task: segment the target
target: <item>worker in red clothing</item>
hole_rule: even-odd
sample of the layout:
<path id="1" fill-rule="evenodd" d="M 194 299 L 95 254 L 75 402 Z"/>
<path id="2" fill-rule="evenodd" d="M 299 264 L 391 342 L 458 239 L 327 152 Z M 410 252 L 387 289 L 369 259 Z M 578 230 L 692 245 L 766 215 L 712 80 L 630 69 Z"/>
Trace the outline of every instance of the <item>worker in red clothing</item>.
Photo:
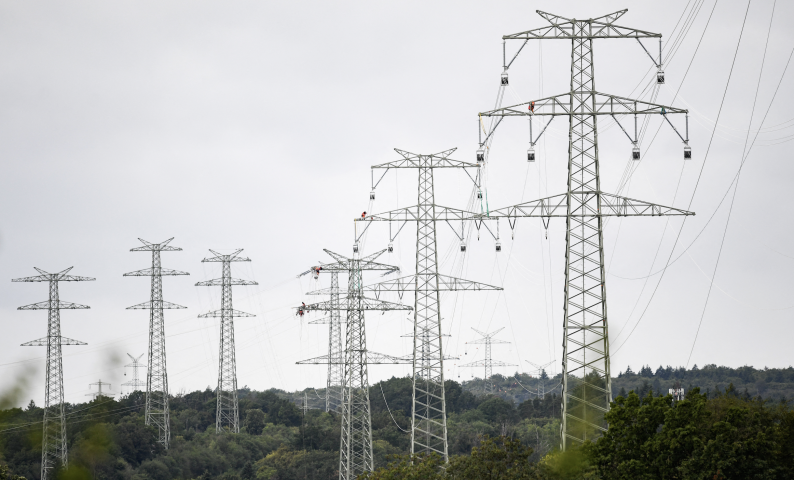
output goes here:
<path id="1" fill-rule="evenodd" d="M 302 302 L 302 306 L 298 308 L 297 313 L 296 311 L 296 316 L 304 316 L 304 314 L 305 302 Z"/>
<path id="2" fill-rule="evenodd" d="M 363 220 L 366 216 L 366 211 L 364 211 L 361 216 L 361 217 Z"/>
<path id="3" fill-rule="evenodd" d="M 529 105 L 529 111 L 534 113 L 535 103 L 533 100 Z"/>

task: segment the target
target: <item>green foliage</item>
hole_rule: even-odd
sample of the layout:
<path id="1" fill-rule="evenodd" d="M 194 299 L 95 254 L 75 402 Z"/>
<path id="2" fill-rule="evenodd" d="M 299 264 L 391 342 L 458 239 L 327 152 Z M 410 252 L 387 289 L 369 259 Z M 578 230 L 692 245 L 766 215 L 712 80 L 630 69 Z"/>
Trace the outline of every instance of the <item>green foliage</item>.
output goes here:
<path id="1" fill-rule="evenodd" d="M 504 437 L 491 438 L 484 436 L 481 440 L 480 445 L 472 449 L 471 455 L 458 456 L 453 458 L 446 470 L 447 477 L 456 480 L 476 480 L 481 479 L 520 480 L 538 478 L 538 472 L 534 464 L 527 461 L 533 452 L 531 448 L 522 445 L 520 440 Z"/>
<path id="2" fill-rule="evenodd" d="M 247 411 L 246 418 L 244 424 L 246 428 L 247 433 L 254 435 L 260 435 L 265 426 L 265 413 L 260 409 L 250 409 Z"/>
<path id="3" fill-rule="evenodd" d="M 794 479 L 794 459 L 792 445 L 794 441 L 794 413 L 783 405 L 772 407 L 762 400 L 739 396 L 730 385 L 727 392 L 710 399 L 695 389 L 688 393 L 685 400 L 674 404 L 671 397 L 655 397 L 650 394 L 642 399 L 632 391 L 627 398 L 618 397 L 606 417 L 610 425 L 609 431 L 595 443 L 589 446 L 590 457 L 603 479 L 727 478 Z"/>
<path id="4" fill-rule="evenodd" d="M 373 472 L 369 472 L 359 477 L 362 480 L 441 480 L 445 478 L 441 467 L 444 465 L 443 458 L 434 453 L 430 455 L 420 454 L 412 457 L 407 455 L 393 457 L 392 461 L 384 468 L 377 469 Z"/>
<path id="5" fill-rule="evenodd" d="M 25 477 L 14 475 L 10 473 L 8 467 L 5 465 L 1 465 L 0 463 L 0 480 L 26 480 Z"/>
<path id="6" fill-rule="evenodd" d="M 785 391 L 789 370 L 729 369 L 711 366 L 691 370 L 659 368 L 653 371 L 645 365 L 640 374 L 624 373 L 612 386 L 618 392 L 635 382 L 644 395 L 623 394 L 604 419 L 610 423 L 609 433 L 582 447 L 559 453 L 560 399 L 554 392 L 539 400 L 529 393 L 540 381 L 523 374 L 512 377 L 494 377 L 496 394 L 477 394 L 483 383 L 446 381 L 450 464 L 443 470 L 438 456 L 408 457 L 410 438 L 411 378 L 392 378 L 371 387 L 373 449 L 376 467 L 390 466 L 371 474 L 370 479 L 409 478 L 532 478 L 552 480 L 576 479 L 713 478 L 794 478 L 794 415 L 785 402 L 775 404 L 751 398 L 748 391 L 739 392 L 727 384 L 706 394 L 690 390 L 688 380 L 721 382 L 723 378 L 736 378 L 771 395 Z M 340 415 L 317 410 L 301 411 L 292 399 L 303 400 L 302 392 L 258 391 L 242 388 L 239 394 L 244 429 L 240 435 L 215 434 L 215 392 L 209 389 L 171 398 L 172 442 L 167 452 L 156 441 L 156 430 L 143 424 L 144 393 L 138 392 L 118 399 L 100 398 L 84 404 L 67 405 L 69 468 L 57 470 L 58 479 L 149 480 L 192 479 L 248 480 L 329 479 L 338 477 Z M 0 409 L 0 463 L 9 465 L 0 480 L 38 479 L 40 473 L 42 409 L 31 403 L 25 408 Z M 673 404 L 671 399 L 650 392 L 664 391 L 677 380 L 689 391 L 687 400 Z M 546 388 L 555 387 L 558 377 L 547 381 Z"/>
<path id="7" fill-rule="evenodd" d="M 359 477 L 366 480 L 396 480 L 400 479 L 433 480 L 479 480 L 483 479 L 502 480 L 524 480 L 540 478 L 540 473 L 534 465 L 528 461 L 533 449 L 522 445 L 519 440 L 506 437 L 491 438 L 483 435 L 478 446 L 473 449 L 470 455 L 456 456 L 451 458 L 449 464 L 443 469 L 443 460 L 438 454 L 407 456 L 398 456 L 387 466 Z"/>

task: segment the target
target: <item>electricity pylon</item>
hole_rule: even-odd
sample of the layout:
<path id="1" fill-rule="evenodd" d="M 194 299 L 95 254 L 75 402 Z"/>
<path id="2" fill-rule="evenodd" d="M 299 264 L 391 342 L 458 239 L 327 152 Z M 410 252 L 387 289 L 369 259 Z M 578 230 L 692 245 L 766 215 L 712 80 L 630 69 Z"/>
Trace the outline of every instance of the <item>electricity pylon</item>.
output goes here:
<path id="1" fill-rule="evenodd" d="M 341 407 L 344 370 L 343 360 L 344 356 L 341 329 L 341 310 L 339 306 L 339 270 L 330 268 L 326 270 L 321 266 L 316 266 L 297 276 L 299 277 L 311 272 L 316 279 L 322 270 L 330 271 L 331 285 L 329 291 L 331 306 L 328 317 L 310 322 L 314 324 L 329 324 L 328 363 L 327 382 L 325 398 L 325 406 L 326 412 L 337 409 Z"/>
<path id="2" fill-rule="evenodd" d="M 44 401 L 41 474 L 41 480 L 48 480 L 54 477 L 55 470 L 58 465 L 66 466 L 68 462 L 62 362 L 62 345 L 86 345 L 86 343 L 61 336 L 60 309 L 88 309 L 90 306 L 61 301 L 59 297 L 59 281 L 94 281 L 94 278 L 67 275 L 73 266 L 58 273 L 49 273 L 34 267 L 40 275 L 36 276 L 13 279 L 12 282 L 49 282 L 49 300 L 20 307 L 17 310 L 48 310 L 47 337 L 23 343 L 22 346 L 47 346 L 45 395 Z"/>
<path id="3" fill-rule="evenodd" d="M 259 285 L 254 281 L 231 278 L 230 262 L 250 262 L 250 258 L 238 256 L 242 248 L 230 254 L 223 255 L 215 251 L 209 250 L 216 256 L 203 259 L 202 262 L 222 262 L 222 277 L 220 278 L 196 283 L 196 286 L 222 286 L 221 309 L 199 315 L 199 318 L 221 318 L 219 357 L 219 372 L 217 390 L 216 417 L 216 433 L 224 432 L 227 427 L 231 433 L 239 433 L 239 414 L 237 388 L 236 363 L 233 317 L 254 317 L 255 315 L 232 309 L 232 285 Z"/>
<path id="4" fill-rule="evenodd" d="M 397 310 L 411 310 L 410 306 L 363 297 L 363 270 L 371 270 L 392 272 L 397 271 L 398 267 L 377 263 L 373 261 L 387 250 L 383 250 L 362 258 L 358 255 L 348 258 L 325 249 L 325 252 L 335 259 L 337 263 L 322 265 L 323 270 L 347 271 L 348 275 L 348 288 L 346 297 L 337 302 L 333 300 L 311 304 L 300 307 L 301 311 L 329 311 L 333 309 L 342 309 L 347 312 L 346 335 L 343 364 L 344 368 L 342 395 L 342 408 L 339 475 L 340 480 L 354 480 L 360 475 L 374 470 L 374 459 L 372 445 L 371 416 L 368 374 L 368 365 L 374 363 L 402 363 L 399 358 L 367 351 L 364 310 L 386 311 Z M 334 361 L 329 355 L 297 363 L 302 364 L 321 364 Z"/>
<path id="5" fill-rule="evenodd" d="M 140 359 L 142 358 L 143 354 L 142 354 L 136 358 L 127 353 L 128 357 L 131 357 L 132 363 L 125 365 L 125 369 L 128 368 L 132 368 L 132 378 L 130 382 L 121 383 L 122 387 L 127 386 L 132 388 L 130 392 L 135 392 L 138 388 L 146 385 L 146 383 L 140 380 L 139 375 L 139 368 L 146 366 L 140 363 Z M 126 377 L 126 370 L 125 375 Z"/>
<path id="6" fill-rule="evenodd" d="M 509 344 L 510 342 L 499 340 L 492 338 L 499 332 L 505 328 L 503 327 L 491 333 L 486 333 L 473 328 L 472 329 L 483 337 L 466 343 L 469 344 L 485 344 L 485 359 L 476 361 L 461 365 L 461 367 L 484 367 L 484 389 L 486 393 L 493 393 L 494 386 L 491 380 L 493 374 L 492 370 L 494 366 L 515 366 L 515 364 L 510 364 L 499 361 L 492 360 L 492 352 L 491 348 L 493 344 Z"/>
<path id="7" fill-rule="evenodd" d="M 411 441 L 411 453 L 435 452 L 448 461 L 448 449 L 443 364 L 444 360 L 441 328 L 440 291 L 468 290 L 501 290 L 501 288 L 438 274 L 436 221 L 461 221 L 461 234 L 462 250 L 466 250 L 463 235 L 463 221 L 474 216 L 472 212 L 436 205 L 434 194 L 434 170 L 441 168 L 462 168 L 473 179 L 466 168 L 478 169 L 480 165 L 449 159 L 455 148 L 435 154 L 423 155 L 394 149 L 403 159 L 374 166 L 371 169 L 386 169 L 381 179 L 391 169 L 417 169 L 419 174 L 418 205 L 369 216 L 355 220 L 364 222 L 383 221 L 402 223 L 397 233 L 407 221 L 417 221 L 416 275 L 384 282 L 378 285 L 376 292 L 394 291 L 400 294 L 406 291 L 415 291 L 413 367 L 412 377 L 413 385 Z M 369 222 L 356 241 L 371 226 Z"/>
<path id="8" fill-rule="evenodd" d="M 536 368 L 537 374 L 537 397 L 542 400 L 545 396 L 545 378 L 543 378 L 545 372 L 545 368 L 549 366 L 555 362 L 553 361 L 549 362 L 545 364 L 541 365 L 536 364 L 527 360 L 525 361 Z"/>
<path id="9" fill-rule="evenodd" d="M 89 384 L 89 388 L 90 387 L 95 385 L 98 386 L 98 391 L 87 394 L 85 396 L 92 396 L 95 401 L 98 398 L 103 396 L 108 397 L 115 395 L 107 392 L 103 392 L 102 388 L 105 386 L 109 388 L 111 387 L 111 384 L 104 382 L 103 383 L 101 379 L 97 382 Z"/>
<path id="10" fill-rule="evenodd" d="M 185 309 L 186 307 L 169 302 L 163 300 L 162 287 L 162 276 L 190 275 L 186 272 L 162 268 L 160 254 L 164 251 L 181 251 L 181 248 L 170 246 L 173 237 L 157 245 L 139 238 L 144 245 L 140 247 L 132 248 L 131 252 L 148 251 L 152 252 L 152 264 L 151 268 L 125 273 L 124 276 L 151 276 L 150 301 L 132 306 L 126 309 L 150 309 L 148 360 L 148 367 L 146 387 L 145 424 L 158 427 L 158 442 L 168 449 L 170 442 L 170 420 L 169 397 L 166 357 L 164 325 L 164 309 Z"/>
<path id="11" fill-rule="evenodd" d="M 608 216 L 638 216 L 695 215 L 691 212 L 605 193 L 601 191 L 597 127 L 597 117 L 607 115 L 615 120 L 633 144 L 632 159 L 640 160 L 636 131 L 636 116 L 651 114 L 660 115 L 674 130 L 685 144 L 684 159 L 692 158 L 687 129 L 685 139 L 668 118 L 668 114 L 688 114 L 687 110 L 596 92 L 593 58 L 593 40 L 604 38 L 633 38 L 642 44 L 641 38 L 662 38 L 660 34 L 614 25 L 627 9 L 597 18 L 584 20 L 569 19 L 539 11 L 539 15 L 549 22 L 550 26 L 504 36 L 503 40 L 523 40 L 522 48 L 531 39 L 569 39 L 572 43 L 570 92 L 482 113 L 481 117 L 501 117 L 490 133 L 489 138 L 504 117 L 530 117 L 530 123 L 535 116 L 566 116 L 569 121 L 568 189 L 566 193 L 490 212 L 482 217 L 496 218 L 507 217 L 513 228 L 517 217 L 540 217 L 547 223 L 552 216 L 566 218 L 566 252 L 565 269 L 561 447 L 565 449 L 568 441 L 583 442 L 606 430 L 603 414 L 608 411 L 611 399 L 611 386 L 602 229 L 602 218 Z M 628 115 L 635 115 L 635 135 L 633 140 L 616 118 Z M 664 83 L 661 54 L 658 63 L 651 57 L 658 69 L 656 82 Z M 538 138 L 529 138 L 532 147 Z M 534 152 L 527 160 L 534 161 Z"/>

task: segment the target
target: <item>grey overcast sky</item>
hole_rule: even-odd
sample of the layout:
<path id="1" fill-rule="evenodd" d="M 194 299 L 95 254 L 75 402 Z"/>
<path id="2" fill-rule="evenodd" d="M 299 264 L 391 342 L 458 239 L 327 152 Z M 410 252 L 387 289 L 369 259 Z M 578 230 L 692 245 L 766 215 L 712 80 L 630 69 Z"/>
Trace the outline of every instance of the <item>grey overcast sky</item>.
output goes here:
<path id="1" fill-rule="evenodd" d="M 163 266 L 190 272 L 190 276 L 164 278 L 164 299 L 189 307 L 165 312 L 171 393 L 216 385 L 219 323 L 196 315 L 219 307 L 219 290 L 193 284 L 220 276 L 219 264 L 200 263 L 210 248 L 224 252 L 241 247 L 253 262 L 233 264 L 233 275 L 258 281 L 259 286 L 235 288 L 235 308 L 257 315 L 236 321 L 238 385 L 291 390 L 324 384 L 324 367 L 294 365 L 299 360 L 327 352 L 327 328 L 296 318 L 290 306 L 315 300 L 302 293 L 328 284 L 296 275 L 326 257 L 321 248 L 352 254 L 354 216 L 416 203 L 416 171 L 389 172 L 369 203 L 370 165 L 395 159 L 394 147 L 428 154 L 457 146 L 453 159 L 475 160 L 477 113 L 494 107 L 502 61 L 501 36 L 545 25 L 537 9 L 579 19 L 630 8 L 619 24 L 664 34 L 667 80 L 655 99 L 690 109 L 693 161 L 683 162 L 681 141 L 660 118 L 650 118 L 642 143 L 644 159 L 635 165 L 629 160 L 630 144 L 613 122 L 599 120 L 603 191 L 616 192 L 627 169 L 632 171 L 622 195 L 696 211 L 692 219 L 630 218 L 609 220 L 604 233 L 613 373 L 645 364 L 687 365 L 724 233 L 747 132 L 761 129 L 742 171 L 713 288 L 690 363 L 786 367 L 792 364 L 793 315 L 791 161 L 793 66 L 786 74 L 765 122 L 761 124 L 794 43 L 794 3 L 781 1 L 776 4 L 757 104 L 751 114 L 774 1 L 757 0 L 750 6 L 718 127 L 714 129 L 748 5 L 742 0 L 719 1 L 703 36 L 714 0 L 651 2 L 582 1 L 418 2 L 185 1 L 31 2 L 12 0 L 0 4 L 0 280 L 0 389 L 27 377 L 29 390 L 18 402 L 43 401 L 43 348 L 19 346 L 46 333 L 46 312 L 17 311 L 16 307 L 47 299 L 46 285 L 13 283 L 10 279 L 74 266 L 73 274 L 96 277 L 96 282 L 61 284 L 61 299 L 91 305 L 91 310 L 62 312 L 62 334 L 89 344 L 63 347 L 66 401 L 85 401 L 90 383 L 103 379 L 118 393 L 128 353 L 137 356 L 147 351 L 148 312 L 124 308 L 149 300 L 149 279 L 122 277 L 122 273 L 150 266 L 150 255 L 130 252 L 140 237 L 156 243 L 171 237 L 185 251 L 163 254 Z M 499 369 L 503 374 L 530 370 L 526 361 L 560 364 L 564 246 L 563 221 L 552 221 L 548 232 L 536 220 L 519 220 L 513 237 L 506 223 L 501 225 L 503 252 L 496 254 L 492 237 L 467 230 L 468 253 L 460 255 L 457 239 L 447 225 L 438 225 L 441 272 L 506 287 L 504 293 L 445 294 L 442 311 L 447 353 L 461 358 L 447 363 L 447 377 L 462 380 L 478 374 L 457 364 L 482 358 L 471 329 L 504 329 L 497 337 L 512 343 L 494 348 L 494 357 L 517 366 Z M 497 130 L 487 170 L 486 195 L 490 209 L 566 191 L 566 124 L 553 122 L 540 145 L 536 165 L 526 164 L 527 121 L 510 118 Z M 570 42 L 549 40 L 528 45 L 515 62 L 503 104 L 513 104 L 569 90 Z M 600 91 L 649 100 L 652 63 L 635 40 L 595 41 L 596 85 Z M 405 313 L 368 316 L 369 349 L 403 356 L 411 352 Z M 472 196 L 471 182 L 462 171 L 437 172 L 437 204 L 465 208 Z M 402 230 L 392 253 L 381 258 L 412 272 L 416 229 Z M 373 225 L 364 242 L 365 253 L 386 247 L 389 233 L 386 225 Z M 407 366 L 372 366 L 370 381 L 410 373 Z M 675 260 L 664 274 L 643 278 L 665 265 Z"/>

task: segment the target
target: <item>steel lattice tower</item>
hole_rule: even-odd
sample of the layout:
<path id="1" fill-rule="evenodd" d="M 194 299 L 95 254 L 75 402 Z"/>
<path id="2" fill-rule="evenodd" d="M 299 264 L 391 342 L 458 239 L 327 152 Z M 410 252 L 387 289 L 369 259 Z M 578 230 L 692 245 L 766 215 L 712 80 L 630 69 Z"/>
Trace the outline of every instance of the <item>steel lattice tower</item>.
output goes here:
<path id="1" fill-rule="evenodd" d="M 325 397 L 325 411 L 327 412 L 341 408 L 343 381 L 344 383 L 344 352 L 342 340 L 341 321 L 342 308 L 340 308 L 339 274 L 338 270 L 329 269 L 331 280 L 331 286 L 327 291 L 330 297 L 329 317 L 311 321 L 310 324 L 328 324 L 329 328 L 328 353 L 328 362 L 327 383 Z M 306 274 L 311 273 L 317 278 L 322 270 L 327 270 L 320 266 L 316 266 L 298 275 L 298 278 Z"/>
<path id="2" fill-rule="evenodd" d="M 304 311 L 329 311 L 333 308 L 343 309 L 347 312 L 346 335 L 343 366 L 344 370 L 344 385 L 342 389 L 342 426 L 341 430 L 339 475 L 340 480 L 354 480 L 360 475 L 374 470 L 374 459 L 372 447 L 371 417 L 368 374 L 368 365 L 376 363 L 405 363 L 404 359 L 367 351 L 364 310 L 386 311 L 397 310 L 410 310 L 412 307 L 363 297 L 363 270 L 397 271 L 398 267 L 376 263 L 375 259 L 387 250 L 384 250 L 362 258 L 357 255 L 350 259 L 325 249 L 337 262 L 321 266 L 324 270 L 345 271 L 349 274 L 347 296 L 335 305 L 332 300 L 308 305 L 301 307 Z M 334 361 L 327 356 L 297 363 L 302 364 L 321 364 Z M 327 291 L 318 291 L 317 294 L 325 294 Z"/>
<path id="3" fill-rule="evenodd" d="M 111 384 L 104 382 L 99 379 L 98 382 L 93 383 L 89 384 L 89 388 L 90 387 L 95 385 L 98 386 L 98 391 L 95 393 L 90 393 L 85 396 L 92 396 L 95 401 L 97 398 L 102 396 L 109 397 L 115 395 L 107 392 L 103 392 L 102 388 L 105 386 L 109 388 L 111 387 Z"/>
<path id="4" fill-rule="evenodd" d="M 144 356 L 142 354 L 136 358 L 127 353 L 128 357 L 132 360 L 132 363 L 125 365 L 125 369 L 126 367 L 132 368 L 132 378 L 130 382 L 121 383 L 122 387 L 127 386 L 132 387 L 131 393 L 140 387 L 146 386 L 146 383 L 140 380 L 139 373 L 139 367 L 145 367 L 145 365 L 141 364 L 140 359 Z"/>
<path id="5" fill-rule="evenodd" d="M 42 438 L 41 480 L 48 480 L 54 477 L 55 468 L 59 465 L 66 466 L 68 462 L 62 362 L 62 345 L 86 345 L 86 343 L 61 336 L 60 309 L 88 309 L 88 306 L 63 301 L 59 300 L 59 281 L 94 281 L 94 278 L 67 275 L 73 266 L 58 273 L 49 273 L 37 268 L 38 276 L 13 279 L 12 282 L 49 282 L 49 300 L 20 307 L 17 310 L 48 310 L 48 325 L 46 337 L 21 344 L 24 346 L 47 346 L 45 391 Z"/>
<path id="6" fill-rule="evenodd" d="M 555 362 L 549 362 L 545 364 L 541 365 L 536 364 L 527 360 L 525 361 L 533 366 L 537 372 L 537 397 L 542 400 L 545 396 L 545 379 L 542 378 L 545 373 L 545 368 L 549 366 Z"/>
<path id="7" fill-rule="evenodd" d="M 227 428 L 232 433 L 239 433 L 239 414 L 237 388 L 236 364 L 233 317 L 254 317 L 254 315 L 233 309 L 232 300 L 232 285 L 259 285 L 254 281 L 231 278 L 231 262 L 251 262 L 249 258 L 238 256 L 242 248 L 228 255 L 223 255 L 210 249 L 215 256 L 203 259 L 202 262 L 222 262 L 222 278 L 199 282 L 195 286 L 222 286 L 221 309 L 200 315 L 199 318 L 221 318 L 219 357 L 219 370 L 217 390 L 216 423 L 216 432 L 221 433 Z"/>
<path id="8" fill-rule="evenodd" d="M 164 251 L 181 251 L 181 248 L 170 246 L 173 237 L 158 244 L 151 243 L 139 238 L 144 245 L 140 247 L 132 248 L 131 252 L 148 251 L 152 253 L 152 268 L 127 273 L 123 276 L 147 276 L 151 277 L 150 301 L 132 306 L 126 309 L 150 309 L 148 360 L 148 368 L 146 386 L 145 424 L 158 427 L 158 442 L 168 449 L 170 442 L 170 418 L 168 380 L 167 374 L 164 323 L 164 309 L 185 309 L 186 307 L 169 302 L 163 300 L 162 287 L 162 276 L 190 275 L 186 272 L 162 268 L 160 254 Z"/>
<path id="9" fill-rule="evenodd" d="M 422 155 L 394 149 L 403 159 L 374 166 L 371 169 L 419 169 L 418 205 L 356 219 L 363 222 L 384 221 L 405 223 L 409 221 L 417 221 L 416 254 L 416 275 L 381 283 L 377 291 L 415 292 L 414 323 L 412 425 L 411 453 L 435 452 L 448 461 L 448 449 L 443 364 L 444 360 L 441 328 L 440 291 L 466 290 L 501 290 L 501 288 L 438 274 L 436 221 L 459 221 L 463 230 L 463 220 L 476 216 L 471 212 L 435 205 L 433 170 L 440 168 L 478 169 L 480 165 L 454 160 L 447 158 L 457 149 L 453 148 L 436 154 Z M 359 237 L 368 229 L 369 222 Z"/>
<path id="10" fill-rule="evenodd" d="M 661 38 L 661 34 L 623 27 L 613 24 L 628 10 L 622 10 L 605 16 L 586 20 L 569 19 L 540 11 L 536 12 L 552 25 L 502 37 L 506 40 L 523 40 L 522 46 L 532 39 L 562 39 L 572 41 L 570 88 L 569 92 L 479 114 L 494 117 L 519 117 L 564 116 L 569 120 L 568 188 L 567 193 L 493 211 L 481 218 L 507 217 L 513 227 L 517 217 L 540 217 L 546 222 L 552 217 L 566 218 L 566 244 L 564 308 L 562 420 L 561 431 L 562 448 L 566 449 L 567 441 L 583 442 L 606 430 L 603 414 L 608 411 L 611 400 L 611 386 L 603 247 L 603 216 L 639 216 L 694 215 L 687 211 L 604 193 L 600 188 L 597 116 L 610 115 L 634 144 L 633 158 L 638 161 L 640 157 L 636 134 L 633 140 L 618 121 L 616 116 L 635 115 L 639 115 L 652 114 L 659 115 L 670 124 L 685 144 L 684 159 L 692 158 L 687 138 L 680 135 L 668 118 L 668 114 L 687 114 L 686 110 L 598 92 L 595 88 L 592 40 L 604 38 L 630 38 L 640 42 L 641 38 Z M 658 83 L 664 83 L 660 57 L 659 64 L 651 57 L 658 69 Z M 530 138 L 532 146 L 538 140 Z"/>
<path id="11" fill-rule="evenodd" d="M 505 328 L 503 327 L 491 333 L 485 333 L 473 328 L 472 329 L 483 337 L 466 343 L 469 344 L 481 344 L 485 345 L 485 359 L 468 363 L 460 366 L 463 367 L 484 367 L 484 389 L 486 393 L 493 393 L 494 387 L 491 381 L 493 374 L 492 370 L 494 366 L 515 366 L 515 364 L 509 364 L 499 361 L 492 360 L 492 344 L 509 344 L 510 342 L 499 340 L 492 338 L 499 332 Z"/>

